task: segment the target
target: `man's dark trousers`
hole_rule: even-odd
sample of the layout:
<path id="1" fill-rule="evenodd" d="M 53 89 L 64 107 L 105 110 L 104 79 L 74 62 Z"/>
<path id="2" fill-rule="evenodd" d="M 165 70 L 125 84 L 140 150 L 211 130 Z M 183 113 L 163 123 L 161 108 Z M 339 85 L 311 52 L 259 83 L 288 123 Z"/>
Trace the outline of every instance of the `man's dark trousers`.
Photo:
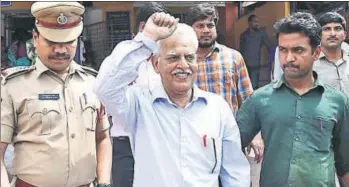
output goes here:
<path id="1" fill-rule="evenodd" d="M 125 136 L 121 136 L 119 137 L 113 137 L 113 149 L 112 170 L 112 181 L 113 187 L 132 187 L 133 183 L 134 169 L 134 160 L 131 149 L 129 138 Z"/>

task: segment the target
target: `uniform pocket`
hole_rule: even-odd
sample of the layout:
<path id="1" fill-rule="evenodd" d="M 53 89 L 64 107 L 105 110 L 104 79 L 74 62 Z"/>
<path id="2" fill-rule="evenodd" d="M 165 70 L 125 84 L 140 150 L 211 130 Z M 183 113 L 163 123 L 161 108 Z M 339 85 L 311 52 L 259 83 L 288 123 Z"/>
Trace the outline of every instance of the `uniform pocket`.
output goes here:
<path id="1" fill-rule="evenodd" d="M 48 135 L 52 133 L 59 125 L 61 121 L 61 111 L 60 106 L 58 101 L 52 100 L 29 100 L 27 103 L 27 107 L 30 120 L 30 122 L 33 126 L 34 128 L 36 127 L 40 127 L 40 135 Z"/>
<path id="2" fill-rule="evenodd" d="M 89 131 L 95 131 L 96 127 L 97 117 L 97 110 L 95 102 L 92 102 L 95 100 L 90 100 L 88 99 L 90 95 L 82 94 L 84 95 L 80 96 L 81 111 L 82 111 L 83 120 L 85 128 Z"/>

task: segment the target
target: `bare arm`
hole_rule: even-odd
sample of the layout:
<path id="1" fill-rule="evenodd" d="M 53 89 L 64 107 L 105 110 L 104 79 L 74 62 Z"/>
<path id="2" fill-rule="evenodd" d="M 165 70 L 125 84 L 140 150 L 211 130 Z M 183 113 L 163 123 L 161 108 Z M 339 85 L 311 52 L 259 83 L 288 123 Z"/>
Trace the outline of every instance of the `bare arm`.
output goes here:
<path id="1" fill-rule="evenodd" d="M 104 130 L 106 131 L 98 132 L 96 134 L 96 138 L 97 158 L 97 175 L 98 183 L 101 183 L 110 184 L 111 173 L 112 159 L 112 147 L 110 138 L 108 130 Z"/>
<path id="2" fill-rule="evenodd" d="M 4 160 L 5 153 L 8 145 L 7 143 L 1 143 L 1 153 L 2 157 L 1 162 L 1 187 L 10 187 L 10 185 L 8 177 L 7 171 L 5 167 Z"/>

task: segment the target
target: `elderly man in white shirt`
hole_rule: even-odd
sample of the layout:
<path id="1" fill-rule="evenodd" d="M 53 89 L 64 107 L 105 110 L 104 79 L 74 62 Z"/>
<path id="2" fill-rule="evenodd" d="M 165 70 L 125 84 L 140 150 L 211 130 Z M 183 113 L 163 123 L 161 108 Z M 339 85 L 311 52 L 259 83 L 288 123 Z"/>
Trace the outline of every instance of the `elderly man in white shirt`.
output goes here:
<path id="1" fill-rule="evenodd" d="M 194 85 L 197 70 L 196 53 L 198 42 L 194 31 L 190 26 L 183 24 L 178 24 L 178 20 L 166 13 L 155 13 L 147 22 L 144 30 L 136 36 L 134 40 L 122 42 L 114 49 L 111 55 L 104 60 L 97 78 L 94 90 L 103 103 L 115 122 L 122 124 L 124 128 L 130 135 L 132 149 L 135 161 L 134 187 L 150 186 L 155 187 L 218 187 L 218 177 L 220 177 L 223 187 L 250 187 L 250 165 L 241 150 L 241 143 L 239 131 L 234 116 L 225 100 L 218 95 L 201 90 Z M 160 74 L 162 83 L 150 88 L 131 87 L 127 86 L 138 76 L 138 68 L 143 61 L 151 57 L 158 45 L 158 49 L 152 59 L 155 71 Z"/>

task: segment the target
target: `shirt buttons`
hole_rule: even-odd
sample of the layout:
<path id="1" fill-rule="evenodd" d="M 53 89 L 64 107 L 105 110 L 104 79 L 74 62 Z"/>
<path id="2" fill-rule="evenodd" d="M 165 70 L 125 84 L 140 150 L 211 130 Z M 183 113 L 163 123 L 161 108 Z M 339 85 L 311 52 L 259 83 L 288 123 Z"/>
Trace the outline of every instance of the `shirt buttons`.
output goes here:
<path id="1" fill-rule="evenodd" d="M 302 98 L 303 97 L 298 97 L 298 100 L 301 100 Z"/>
<path id="2" fill-rule="evenodd" d="M 295 141 L 299 141 L 299 137 L 295 137 L 295 139 L 294 137 Z"/>
<path id="3" fill-rule="evenodd" d="M 75 138 L 75 134 L 73 134 L 75 133 L 71 134 L 71 138 L 75 139 L 73 138 Z"/>
<path id="4" fill-rule="evenodd" d="M 299 116 L 296 117 L 299 119 L 303 118 L 299 115 Z"/>
<path id="5" fill-rule="evenodd" d="M 70 112 L 74 111 L 73 110 L 72 106 L 71 108 L 70 106 L 68 110 L 70 111 L 68 112 Z"/>
<path id="6" fill-rule="evenodd" d="M 291 164 L 295 164 L 296 162 L 296 160 L 292 159 L 291 162 Z"/>

